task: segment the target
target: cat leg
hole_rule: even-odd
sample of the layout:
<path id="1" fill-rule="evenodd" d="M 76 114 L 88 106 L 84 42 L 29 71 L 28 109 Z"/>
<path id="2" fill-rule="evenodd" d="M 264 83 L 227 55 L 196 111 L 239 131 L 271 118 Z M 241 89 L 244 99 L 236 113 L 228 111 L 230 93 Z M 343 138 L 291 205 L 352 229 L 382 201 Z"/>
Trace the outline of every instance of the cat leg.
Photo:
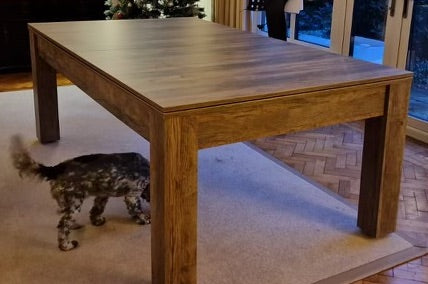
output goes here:
<path id="1" fill-rule="evenodd" d="M 151 223 L 150 216 L 145 215 L 142 211 L 141 205 L 141 201 L 139 197 L 127 195 L 124 199 L 128 210 L 128 213 L 135 219 L 138 224 L 142 224 L 142 225 Z"/>
<path id="2" fill-rule="evenodd" d="M 61 250 L 66 251 L 73 249 L 78 246 L 78 242 L 74 240 L 69 241 L 70 230 L 74 228 L 76 224 L 74 219 L 73 214 L 79 211 L 82 203 L 82 199 L 71 197 L 67 203 L 67 205 L 64 210 L 63 215 L 59 222 L 57 227 L 58 229 L 58 246 Z"/>
<path id="3" fill-rule="evenodd" d="M 104 211 L 106 205 L 108 200 L 108 197 L 96 197 L 94 200 L 94 204 L 91 210 L 90 211 L 90 219 L 92 224 L 96 226 L 100 226 L 104 224 L 105 222 L 105 218 L 101 216 Z"/>
<path id="4" fill-rule="evenodd" d="M 71 218 L 69 222 L 69 227 L 71 230 L 75 230 L 79 229 L 83 227 L 84 226 L 78 223 L 77 222 L 74 217 L 75 214 L 71 214 L 70 217 Z M 58 213 L 65 213 L 65 212 L 67 209 L 62 208 L 64 209 L 59 209 Z M 74 213 L 76 213 L 75 211 Z M 80 213 L 80 210 L 79 211 Z"/>
<path id="5" fill-rule="evenodd" d="M 64 186 L 55 184 L 52 188 L 51 193 L 58 205 L 57 213 L 60 214 L 64 214 L 69 206 L 65 187 Z M 69 221 L 68 222 L 72 225 L 68 226 L 73 230 L 79 229 L 83 227 L 84 226 L 77 223 L 76 222 L 74 218 L 73 218 Z M 76 210 L 80 211 L 80 207 Z M 80 201 L 83 202 L 83 200 Z"/>
<path id="6" fill-rule="evenodd" d="M 85 196 L 79 193 L 78 194 L 74 193 L 73 198 L 73 205 L 71 208 L 71 209 L 73 213 L 71 216 L 72 217 L 71 219 L 70 228 L 71 230 L 75 230 L 79 229 L 83 227 L 84 226 L 78 223 L 77 223 L 74 217 L 77 213 L 81 211 L 81 207 L 83 203 Z"/>

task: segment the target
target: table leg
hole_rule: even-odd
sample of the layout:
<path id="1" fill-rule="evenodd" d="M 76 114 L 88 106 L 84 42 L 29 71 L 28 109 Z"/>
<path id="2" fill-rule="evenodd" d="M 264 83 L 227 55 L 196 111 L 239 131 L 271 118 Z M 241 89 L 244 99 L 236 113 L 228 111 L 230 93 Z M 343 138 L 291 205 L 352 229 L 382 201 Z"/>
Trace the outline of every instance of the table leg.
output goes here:
<path id="1" fill-rule="evenodd" d="M 57 91 L 56 74 L 56 70 L 52 68 L 49 64 L 40 57 L 37 42 L 37 37 L 34 33 L 30 32 L 30 43 L 32 68 L 33 84 L 34 99 L 36 122 L 36 130 L 38 139 L 42 144 L 59 140 L 60 136 L 59 131 L 58 108 Z"/>
<path id="2" fill-rule="evenodd" d="M 197 218 L 197 153 L 198 149 L 195 125 L 190 119 L 179 117 L 164 117 L 160 116 L 151 118 L 150 144 L 151 152 L 150 156 L 151 168 L 151 210 L 152 214 L 151 241 L 152 250 L 151 254 L 152 268 L 152 283 L 184 283 L 189 284 L 196 283 Z"/>
<path id="3" fill-rule="evenodd" d="M 410 93 L 411 79 L 407 79 L 391 85 L 386 95 L 385 106 L 385 112 L 383 116 L 369 119 L 365 123 L 365 130 L 360 193 L 358 212 L 358 225 L 362 230 L 366 234 L 373 237 L 382 237 L 391 232 L 395 231 L 398 208 L 402 163 L 405 139 L 408 103 Z"/>

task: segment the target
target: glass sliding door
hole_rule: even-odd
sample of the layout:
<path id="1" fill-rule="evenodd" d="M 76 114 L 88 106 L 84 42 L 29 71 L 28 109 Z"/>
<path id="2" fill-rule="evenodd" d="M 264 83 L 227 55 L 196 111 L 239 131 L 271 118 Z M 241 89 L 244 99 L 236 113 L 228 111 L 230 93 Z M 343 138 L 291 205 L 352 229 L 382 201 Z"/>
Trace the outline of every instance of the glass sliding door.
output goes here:
<path id="1" fill-rule="evenodd" d="M 304 8 L 299 14 L 290 14 L 290 41 L 304 44 L 308 44 L 312 46 L 321 48 L 336 53 L 342 53 L 343 40 L 344 36 L 346 14 L 347 0 L 303 0 Z"/>
<path id="2" fill-rule="evenodd" d="M 285 13 L 287 24 L 287 35 L 289 41 L 321 48 L 337 53 L 341 53 L 343 41 L 343 34 L 345 21 L 346 3 L 349 0 L 303 0 L 303 10 L 299 14 L 291 13 Z M 267 31 L 266 20 L 264 11 L 251 11 L 247 9 L 245 13 L 243 26 L 245 30 L 267 35 Z"/>
<path id="3" fill-rule="evenodd" d="M 409 38 L 409 45 L 407 55 L 407 60 L 406 69 L 414 72 L 414 77 L 409 112 L 410 116 L 423 121 L 428 122 L 428 0 L 423 1 L 421 0 L 416 0 L 414 3 L 411 30 Z"/>
<path id="4" fill-rule="evenodd" d="M 414 72 L 414 76 L 409 111 L 409 122 L 408 135 L 428 143 L 428 0 L 348 0 L 348 5 L 347 9 L 351 11 L 352 16 L 348 36 L 345 32 L 345 42 L 342 53 L 363 60 L 409 70 Z"/>
<path id="5" fill-rule="evenodd" d="M 309 45 L 374 63 L 387 65 L 393 67 L 406 69 L 414 72 L 414 77 L 410 102 L 408 135 L 428 143 L 428 0 L 304 0 L 304 10 L 297 14 L 287 14 L 289 41 L 305 45 Z M 266 31 L 263 21 L 263 12 L 255 12 L 261 14 L 261 24 L 255 28 L 259 32 Z"/>
<path id="6" fill-rule="evenodd" d="M 310 43 L 328 48 L 331 46 L 331 31 L 332 27 L 333 5 L 333 0 L 320 0 L 314 1 L 308 0 L 304 0 L 304 10 L 296 15 L 296 22 L 295 39 L 305 42 Z"/>
<path id="7" fill-rule="evenodd" d="M 398 58 L 402 26 L 403 3 L 408 0 L 348 0 L 348 5 L 347 9 L 351 11 L 352 18 L 350 31 L 350 35 L 345 35 L 349 40 L 344 43 L 342 53 L 363 60 L 379 64 L 383 64 L 394 67 L 397 67 Z"/>
<path id="8" fill-rule="evenodd" d="M 414 0 L 413 7 L 409 7 L 407 14 L 404 20 L 411 23 L 409 26 L 408 44 L 405 51 L 401 55 L 401 62 L 405 62 L 405 68 L 414 72 L 414 77 L 410 101 L 409 114 L 409 134 L 415 138 L 419 139 L 428 143 L 428 0 Z"/>
<path id="9" fill-rule="evenodd" d="M 385 34 L 388 15 L 388 0 L 354 0 L 353 15 L 349 55 L 362 60 L 380 64 L 383 64 L 384 51 L 385 45 Z"/>

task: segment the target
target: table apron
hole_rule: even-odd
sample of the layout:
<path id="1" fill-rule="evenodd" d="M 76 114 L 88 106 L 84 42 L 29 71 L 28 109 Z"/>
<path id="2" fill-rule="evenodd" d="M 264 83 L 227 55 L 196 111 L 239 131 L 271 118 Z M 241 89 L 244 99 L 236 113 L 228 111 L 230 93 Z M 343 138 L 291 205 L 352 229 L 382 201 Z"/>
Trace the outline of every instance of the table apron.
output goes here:
<path id="1" fill-rule="evenodd" d="M 168 113 L 163 113 L 153 107 L 107 75 L 92 67 L 87 63 L 53 43 L 49 40 L 30 31 L 36 42 L 38 56 L 44 60 L 55 69 L 63 74 L 97 102 L 143 137 L 150 141 L 150 132 L 151 118 L 156 117 L 187 116 L 196 122 L 197 142 L 200 149 L 270 136 L 311 129 L 346 122 L 382 116 L 385 110 L 385 100 L 390 84 L 399 80 L 323 90 L 236 103 Z"/>
<path id="2" fill-rule="evenodd" d="M 384 83 L 383 85 L 373 84 L 356 87 L 342 88 L 325 91 L 313 92 L 235 104 L 216 107 L 204 110 L 202 114 L 195 114 L 197 120 L 198 142 L 199 148 L 205 148 L 270 136 L 311 129 L 346 122 L 366 119 L 372 117 L 383 116 L 385 108 L 385 98 L 387 93 L 388 85 Z"/>
<path id="3" fill-rule="evenodd" d="M 37 43 L 38 55 L 56 70 L 63 74 L 93 99 L 131 128 L 146 139 L 149 140 L 149 128 L 151 112 L 155 110 L 146 102 L 101 72 L 91 67 L 86 63 L 41 36 L 37 36 L 35 39 Z"/>

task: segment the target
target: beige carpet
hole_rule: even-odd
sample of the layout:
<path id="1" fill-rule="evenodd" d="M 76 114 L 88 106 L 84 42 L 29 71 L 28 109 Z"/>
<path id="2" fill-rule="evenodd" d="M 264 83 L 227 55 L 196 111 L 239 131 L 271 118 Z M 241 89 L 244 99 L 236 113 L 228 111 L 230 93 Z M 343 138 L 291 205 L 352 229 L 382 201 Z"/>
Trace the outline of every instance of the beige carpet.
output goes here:
<path id="1" fill-rule="evenodd" d="M 356 212 L 352 209 L 244 144 L 232 145 L 199 151 L 198 283 L 312 283 L 326 279 L 332 283 L 347 283 L 394 264 L 387 261 L 393 255 L 396 263 L 415 256 L 410 243 L 394 234 L 379 240 L 369 239 L 361 235 L 356 225 Z M 36 143 L 32 92 L 0 93 L 0 229 L 0 283 L 150 283 L 150 226 L 138 226 L 129 219 L 121 199 L 111 199 L 106 211 L 107 223 L 100 228 L 89 225 L 88 212 L 91 202 L 87 201 L 79 217 L 85 227 L 72 233 L 73 238 L 80 242 L 80 247 L 74 251 L 62 252 L 56 248 L 56 226 L 58 219 L 54 200 L 49 195 L 48 184 L 26 179 L 22 181 L 11 166 L 7 150 L 10 136 L 15 133 L 21 133 L 35 159 L 46 164 L 54 164 L 71 157 L 88 153 L 138 151 L 148 157 L 149 144 L 99 106 L 74 86 L 60 88 L 59 96 L 62 139 L 57 143 L 42 145 Z"/>

